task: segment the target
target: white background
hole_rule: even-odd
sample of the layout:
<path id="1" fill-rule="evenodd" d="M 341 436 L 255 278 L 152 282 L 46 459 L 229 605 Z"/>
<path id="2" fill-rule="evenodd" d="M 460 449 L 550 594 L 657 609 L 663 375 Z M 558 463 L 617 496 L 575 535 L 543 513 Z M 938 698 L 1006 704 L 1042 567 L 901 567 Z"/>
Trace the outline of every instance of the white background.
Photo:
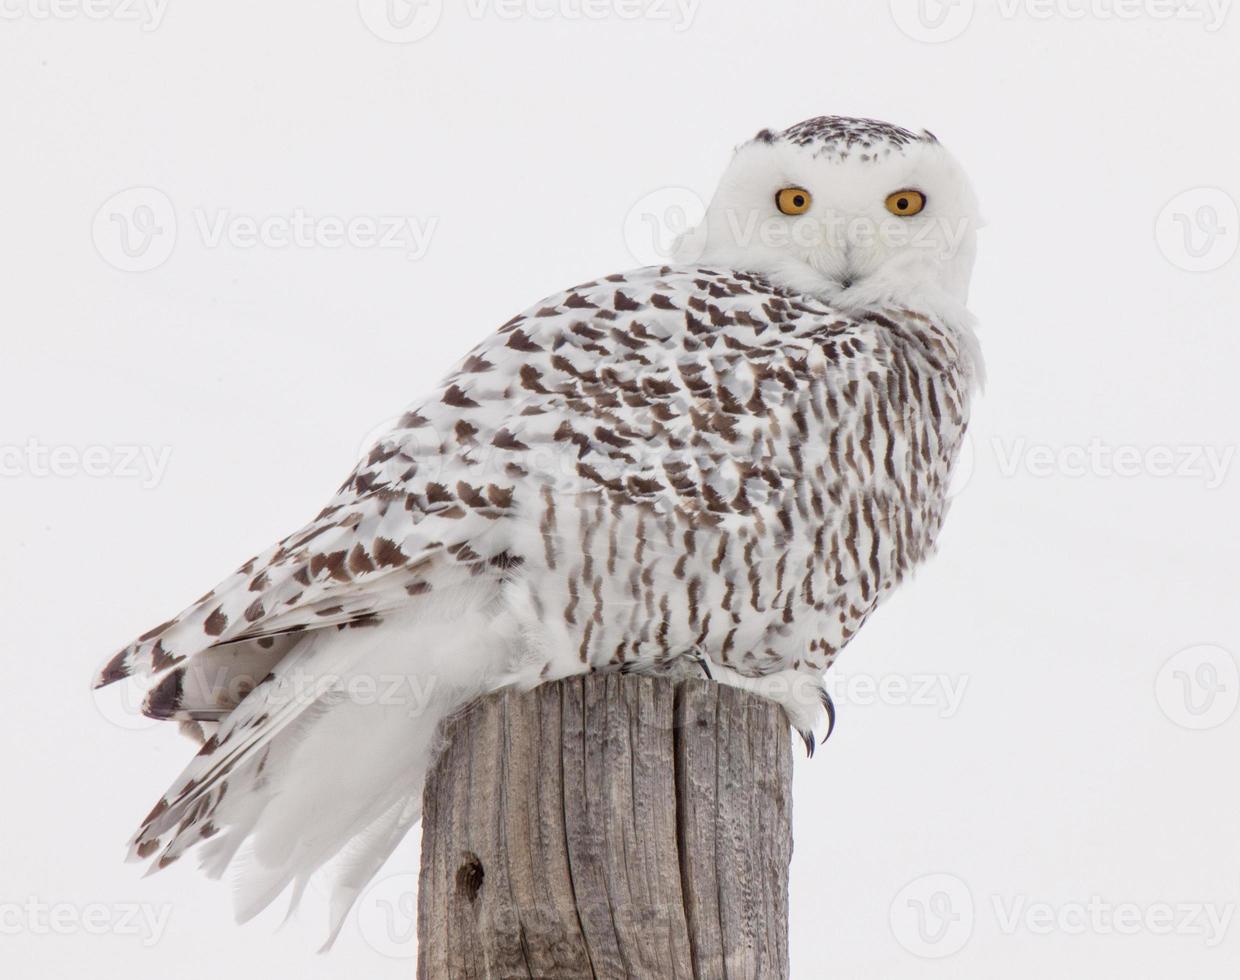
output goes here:
<path id="1" fill-rule="evenodd" d="M 987 217 L 973 295 L 991 380 L 975 414 L 971 456 L 937 557 L 868 624 L 839 663 L 837 735 L 796 773 L 791 944 L 794 977 L 1235 977 L 1240 963 L 1240 921 L 1208 925 L 1240 904 L 1240 674 L 1240 492 L 1237 375 L 1240 12 L 1147 0 L 969 3 L 779 0 L 701 0 L 690 9 L 648 0 L 535 0 L 532 9 L 457 4 L 401 33 L 380 3 L 172 1 L 162 8 L 102 0 L 5 0 L 0 6 L 0 253 L 3 683 L 0 690 L 0 973 L 7 977 L 412 977 L 408 876 L 417 866 L 416 834 L 398 851 L 329 956 L 316 956 L 326 905 L 321 892 L 281 931 L 279 910 L 242 929 L 233 924 L 227 888 L 202 880 L 188 862 L 148 879 L 121 861 L 126 837 L 193 750 L 169 727 L 146 728 L 113 699 L 88 692 L 92 670 L 121 643 L 180 609 L 245 558 L 312 516 L 350 468 L 366 435 L 426 389 L 474 342 L 517 311 L 564 286 L 639 264 L 654 246 L 645 212 L 674 226 L 685 190 L 708 196 L 734 145 L 761 129 L 824 113 L 868 115 L 935 131 L 973 174 Z M 297 212 L 365 226 L 367 218 L 410 217 L 432 233 L 424 248 L 229 243 L 209 232 Z M 129 908 L 166 918 L 162 930 L 131 925 Z M 126 462 L 131 446 L 167 463 Z"/>

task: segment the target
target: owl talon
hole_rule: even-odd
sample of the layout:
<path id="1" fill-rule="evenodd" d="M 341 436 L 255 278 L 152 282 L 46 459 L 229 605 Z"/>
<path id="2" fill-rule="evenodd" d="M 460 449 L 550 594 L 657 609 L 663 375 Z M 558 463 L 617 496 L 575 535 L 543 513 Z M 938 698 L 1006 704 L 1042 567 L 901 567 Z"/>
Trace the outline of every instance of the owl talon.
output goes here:
<path id="1" fill-rule="evenodd" d="M 836 722 L 836 710 L 832 698 L 827 690 L 824 687 L 820 692 L 820 698 L 822 702 L 828 718 L 828 730 L 823 740 L 824 745 L 829 740 L 834 730 Z"/>
<path id="2" fill-rule="evenodd" d="M 818 744 L 825 744 L 830 739 L 836 725 L 836 710 L 830 694 L 824 687 L 818 690 L 818 696 L 827 716 L 828 724 L 827 731 L 820 743 L 816 741 L 816 736 L 812 730 L 804 730 L 796 729 L 805 743 L 807 758 L 812 758 Z"/>
<path id="3" fill-rule="evenodd" d="M 714 681 L 714 677 L 711 671 L 707 658 L 700 652 L 696 652 L 694 656 L 694 660 L 702 671 L 708 681 Z"/>

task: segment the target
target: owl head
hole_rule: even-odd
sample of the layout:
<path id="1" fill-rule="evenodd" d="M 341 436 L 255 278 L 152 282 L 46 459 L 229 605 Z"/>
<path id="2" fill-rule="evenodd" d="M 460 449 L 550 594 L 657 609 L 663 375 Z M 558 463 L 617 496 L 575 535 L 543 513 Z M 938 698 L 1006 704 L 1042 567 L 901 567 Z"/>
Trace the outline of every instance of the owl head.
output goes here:
<path id="1" fill-rule="evenodd" d="M 699 226 L 681 239 L 677 259 L 755 272 L 795 290 L 813 294 L 845 308 L 892 302 L 947 312 L 966 303 L 979 225 L 976 198 L 961 167 L 929 131 L 917 133 L 874 120 L 827 116 L 810 119 L 779 132 L 765 130 L 738 148 Z"/>

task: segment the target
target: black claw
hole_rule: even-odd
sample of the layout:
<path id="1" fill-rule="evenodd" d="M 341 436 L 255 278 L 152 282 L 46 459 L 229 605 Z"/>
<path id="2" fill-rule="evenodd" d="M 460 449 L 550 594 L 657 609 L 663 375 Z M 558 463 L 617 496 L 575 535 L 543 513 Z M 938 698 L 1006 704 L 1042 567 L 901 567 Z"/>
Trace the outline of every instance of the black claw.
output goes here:
<path id="1" fill-rule="evenodd" d="M 836 724 L 836 711 L 830 694 L 823 688 L 820 693 L 823 704 L 828 716 L 829 723 L 827 732 L 823 740 L 824 743 L 829 740 Z"/>
<path id="2" fill-rule="evenodd" d="M 714 681 L 708 662 L 704 656 L 699 655 L 696 659 L 699 666 L 703 672 L 707 680 Z"/>
<path id="3" fill-rule="evenodd" d="M 815 737 L 812 731 L 807 732 L 798 730 L 798 732 L 804 741 L 807 755 L 807 758 L 812 758 L 814 754 L 816 742 Z"/>

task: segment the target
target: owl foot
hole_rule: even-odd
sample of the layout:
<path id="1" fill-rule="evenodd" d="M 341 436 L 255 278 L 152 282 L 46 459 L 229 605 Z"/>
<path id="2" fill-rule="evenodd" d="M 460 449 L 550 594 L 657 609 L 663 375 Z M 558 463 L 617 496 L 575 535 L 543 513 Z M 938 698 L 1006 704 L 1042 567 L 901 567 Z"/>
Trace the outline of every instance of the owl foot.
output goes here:
<path id="1" fill-rule="evenodd" d="M 825 715 L 827 727 L 823 742 L 830 738 L 836 724 L 836 712 L 833 702 L 820 677 L 791 669 L 758 677 L 739 674 L 737 670 L 715 663 L 712 678 L 718 682 L 746 690 L 776 702 L 783 708 L 790 724 L 803 739 L 808 757 L 812 757 L 817 745 L 815 730 L 820 727 Z"/>
<path id="2" fill-rule="evenodd" d="M 702 651 L 695 648 L 690 654 L 690 658 L 701 670 L 704 675 L 705 679 L 711 681 L 715 680 L 713 675 L 707 658 Z"/>
<path id="3" fill-rule="evenodd" d="M 633 674 L 668 677 L 682 680 L 695 679 L 699 670 L 705 680 L 711 681 L 715 680 L 708 660 L 704 653 L 697 648 L 693 648 L 673 658 L 660 661 L 626 661 L 617 668 L 621 674 Z"/>
<path id="4" fill-rule="evenodd" d="M 822 745 L 827 742 L 833 732 L 836 721 L 836 710 L 829 692 L 824 687 L 819 690 L 819 696 L 827 717 L 828 725 L 826 733 L 822 740 Z M 816 747 L 815 735 L 812 729 L 807 731 L 798 729 L 798 733 L 802 738 L 805 744 L 807 757 L 812 758 Z"/>

